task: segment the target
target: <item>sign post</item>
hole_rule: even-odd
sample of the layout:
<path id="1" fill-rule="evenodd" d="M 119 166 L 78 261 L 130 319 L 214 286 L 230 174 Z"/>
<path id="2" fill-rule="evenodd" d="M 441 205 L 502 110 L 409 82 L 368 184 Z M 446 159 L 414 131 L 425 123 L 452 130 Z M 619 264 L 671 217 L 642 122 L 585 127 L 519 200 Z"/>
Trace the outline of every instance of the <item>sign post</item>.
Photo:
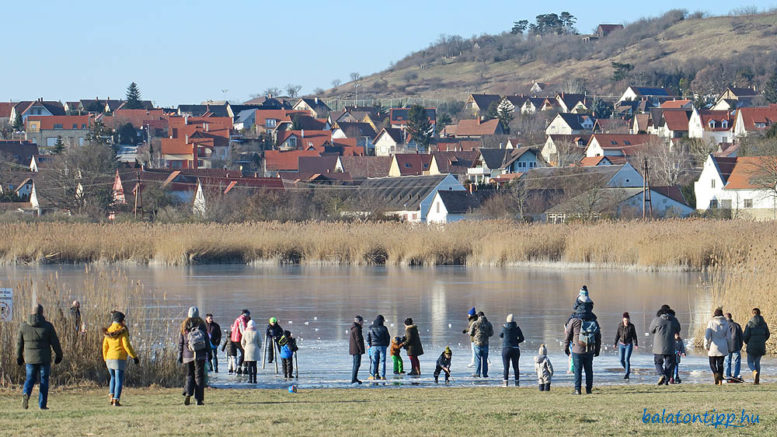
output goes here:
<path id="1" fill-rule="evenodd" d="M 13 288 L 0 288 L 0 322 L 11 322 L 13 313 Z"/>

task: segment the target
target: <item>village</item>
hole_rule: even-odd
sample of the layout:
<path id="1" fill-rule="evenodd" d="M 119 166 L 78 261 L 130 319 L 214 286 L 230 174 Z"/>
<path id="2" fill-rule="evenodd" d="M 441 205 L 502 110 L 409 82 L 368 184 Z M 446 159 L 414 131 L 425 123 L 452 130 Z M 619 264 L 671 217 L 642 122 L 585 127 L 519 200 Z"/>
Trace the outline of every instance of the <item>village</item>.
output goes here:
<path id="1" fill-rule="evenodd" d="M 415 223 L 439 223 L 496 218 L 559 223 L 575 220 L 684 217 L 695 216 L 777 219 L 777 160 L 769 154 L 768 142 L 776 136 L 777 107 L 752 88 L 729 87 L 706 99 L 675 96 L 666 88 L 630 86 L 618 97 L 606 98 L 586 93 L 564 93 L 562 85 L 536 82 L 522 87 L 516 95 L 472 94 L 463 102 L 446 102 L 440 107 L 407 103 L 384 106 L 378 101 L 329 101 L 315 96 L 296 98 L 267 95 L 240 104 L 212 101 L 161 108 L 141 98 L 136 84 L 129 85 L 126 99 L 84 99 L 67 103 L 42 99 L 0 103 L 0 210 L 7 215 L 75 214 L 84 207 L 104 203 L 94 214 L 110 219 L 123 215 L 142 218 L 158 207 L 149 200 L 162 192 L 168 203 L 200 219 L 214 218 L 218 210 L 250 202 L 259 208 L 269 192 L 277 202 L 300 191 L 331 194 L 342 200 L 329 219 L 393 219 Z M 79 149 L 89 150 L 90 156 L 67 157 Z M 111 151 L 95 157 L 95 150 Z"/>

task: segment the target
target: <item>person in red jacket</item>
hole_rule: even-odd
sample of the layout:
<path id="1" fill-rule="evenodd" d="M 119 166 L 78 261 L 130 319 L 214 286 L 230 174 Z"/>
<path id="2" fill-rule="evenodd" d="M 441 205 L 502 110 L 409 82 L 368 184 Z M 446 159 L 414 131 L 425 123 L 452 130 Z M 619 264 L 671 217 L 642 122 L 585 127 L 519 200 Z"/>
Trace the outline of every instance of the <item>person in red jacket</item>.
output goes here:
<path id="1" fill-rule="evenodd" d="M 241 344 L 243 332 L 246 330 L 247 324 L 251 319 L 250 312 L 248 309 L 243 309 L 241 315 L 236 318 L 231 327 L 231 335 L 230 340 L 235 348 L 240 352 L 237 364 L 236 374 L 242 374 L 243 372 L 244 355 L 245 353 Z"/>

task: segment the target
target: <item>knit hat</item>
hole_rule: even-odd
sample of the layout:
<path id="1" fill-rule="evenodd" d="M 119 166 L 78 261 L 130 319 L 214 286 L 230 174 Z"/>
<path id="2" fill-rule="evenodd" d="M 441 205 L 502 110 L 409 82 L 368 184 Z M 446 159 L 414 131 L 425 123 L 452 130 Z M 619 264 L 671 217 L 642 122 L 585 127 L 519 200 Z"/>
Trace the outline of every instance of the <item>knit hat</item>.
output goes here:
<path id="1" fill-rule="evenodd" d="M 194 318 L 199 317 L 199 309 L 195 306 L 191 306 L 188 311 L 188 317 L 190 318 Z"/>
<path id="2" fill-rule="evenodd" d="M 547 355 L 547 349 L 545 345 L 546 344 L 541 344 L 538 351 L 538 354 L 541 356 Z"/>
<path id="3" fill-rule="evenodd" d="M 276 317 L 272 317 L 270 318 L 269 319 L 269 323 L 272 324 L 277 323 L 277 319 Z"/>
<path id="4" fill-rule="evenodd" d="M 452 351 L 451 351 L 450 347 L 446 346 L 445 351 L 444 349 L 444 354 L 447 355 L 452 355 Z"/>
<path id="5" fill-rule="evenodd" d="M 252 320 L 248 321 L 246 328 L 250 330 L 254 330 L 256 329 L 256 325 L 254 321 Z"/>
<path id="6" fill-rule="evenodd" d="M 472 316 L 476 315 L 476 311 L 475 307 L 473 307 L 469 310 L 468 315 L 468 316 Z"/>
<path id="7" fill-rule="evenodd" d="M 508 314 L 506 318 L 506 322 L 509 323 L 513 322 L 514 321 L 514 317 L 513 314 Z"/>
<path id="8" fill-rule="evenodd" d="M 407 318 L 406 320 L 405 318 L 404 324 L 405 326 L 409 326 L 413 325 L 413 319 L 411 318 Z"/>
<path id="9" fill-rule="evenodd" d="M 354 322 L 358 323 L 362 323 L 363 321 L 363 317 L 359 315 L 356 315 L 354 318 Z"/>
<path id="10" fill-rule="evenodd" d="M 622 318 L 630 319 L 630 316 L 628 312 L 625 312 L 622 314 Z"/>
<path id="11" fill-rule="evenodd" d="M 38 304 L 34 304 L 32 310 L 32 314 L 41 315 L 43 314 L 43 309 L 42 305 Z"/>
<path id="12" fill-rule="evenodd" d="M 250 316 L 250 311 L 247 309 L 243 309 L 241 313 L 244 315 Z"/>
<path id="13" fill-rule="evenodd" d="M 125 316 L 122 312 L 118 311 L 113 311 L 111 314 L 111 318 L 112 322 L 120 323 L 124 321 L 125 317 Z"/>

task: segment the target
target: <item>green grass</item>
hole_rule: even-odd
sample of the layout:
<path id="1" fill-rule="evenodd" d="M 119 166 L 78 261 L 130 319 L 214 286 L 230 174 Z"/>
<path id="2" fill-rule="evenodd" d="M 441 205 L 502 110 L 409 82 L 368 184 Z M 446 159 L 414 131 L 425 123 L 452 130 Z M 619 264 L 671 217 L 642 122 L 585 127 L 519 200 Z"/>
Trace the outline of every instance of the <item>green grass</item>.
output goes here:
<path id="1" fill-rule="evenodd" d="M 33 401 L 28 411 L 21 410 L 21 396 L 18 391 L 0 390 L 0 435 L 42 435 L 173 435 L 186 434 L 209 435 L 474 435 L 570 435 L 667 435 L 670 431 L 680 435 L 719 435 L 723 432 L 741 435 L 766 435 L 777 427 L 775 398 L 777 385 L 766 384 L 761 386 L 745 385 L 684 385 L 664 387 L 642 385 L 594 388 L 594 395 L 578 397 L 571 395 L 569 387 L 554 387 L 550 393 L 540 393 L 534 386 L 522 388 L 356 389 L 302 390 L 294 395 L 282 390 L 206 390 L 205 407 L 183 406 L 179 389 L 127 389 L 123 394 L 123 407 L 110 407 L 106 390 L 86 390 L 71 389 L 56 391 L 50 395 L 49 411 L 40 412 Z M 723 430 L 700 424 L 646 424 L 642 422 L 643 408 L 659 413 L 663 410 L 699 413 L 714 409 L 725 413 L 746 411 L 758 414 L 760 423 L 743 428 Z"/>

